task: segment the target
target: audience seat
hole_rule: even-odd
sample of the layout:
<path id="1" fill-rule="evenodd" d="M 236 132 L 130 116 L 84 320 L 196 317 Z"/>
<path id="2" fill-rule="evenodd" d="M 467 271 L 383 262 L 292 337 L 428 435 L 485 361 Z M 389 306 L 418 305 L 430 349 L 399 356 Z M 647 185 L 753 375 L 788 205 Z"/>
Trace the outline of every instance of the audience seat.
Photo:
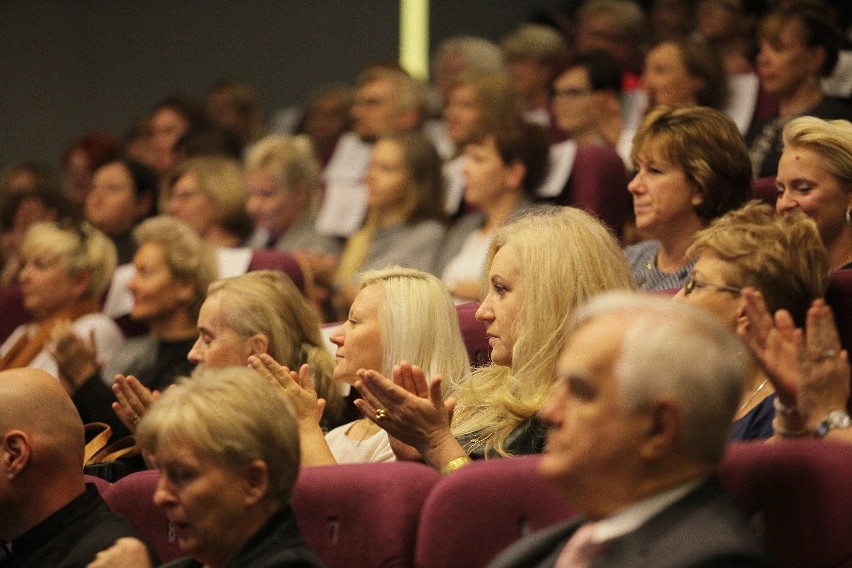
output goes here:
<path id="1" fill-rule="evenodd" d="M 261 270 L 277 270 L 283 272 L 290 277 L 293 282 L 300 291 L 304 293 L 306 289 L 306 276 L 302 266 L 292 254 L 282 251 L 271 249 L 257 249 L 253 253 L 246 272 Z"/>
<path id="2" fill-rule="evenodd" d="M 614 149 L 605 146 L 579 145 L 570 174 L 561 193 L 548 201 L 558 205 L 567 205 L 577 207 L 595 215 L 614 231 L 619 238 L 632 212 L 632 199 L 627 188 L 628 178 L 624 163 Z"/>
<path id="3" fill-rule="evenodd" d="M 185 556 L 180 549 L 174 532 L 163 511 L 152 502 L 159 478 L 159 473 L 156 469 L 131 474 L 118 480 L 106 490 L 104 497 L 111 510 L 126 517 L 132 526 L 155 551 L 163 563 Z"/>
<path id="4" fill-rule="evenodd" d="M 84 481 L 87 483 L 91 483 L 95 485 L 99 493 L 103 496 L 111 488 L 111 483 L 104 479 L 96 476 L 86 474 L 84 477 Z"/>
<path id="5" fill-rule="evenodd" d="M 751 197 L 754 199 L 758 199 L 770 205 L 774 208 L 778 197 L 778 192 L 775 184 L 776 180 L 775 176 L 771 176 L 752 180 L 752 186 Z"/>
<path id="6" fill-rule="evenodd" d="M 471 366 L 482 366 L 490 363 L 490 348 L 486 332 L 486 325 L 475 318 L 475 314 L 480 304 L 476 302 L 474 303 L 461 304 L 456 306 L 461 331 L 467 350 Z"/>
<path id="7" fill-rule="evenodd" d="M 424 504 L 418 531 L 414 565 L 418 568 L 467 568 L 484 566 L 503 549 L 526 534 L 570 517 L 573 512 L 554 488 L 536 473 L 540 458 L 536 456 L 523 456 L 515 458 L 477 461 L 445 477 L 435 486 Z"/>
<path id="8" fill-rule="evenodd" d="M 852 566 L 852 491 L 848 488 L 852 477 L 852 445 L 809 439 L 769 443 L 744 442 L 732 444 L 721 466 L 722 483 L 749 515 L 757 515 L 763 530 L 766 546 L 780 568 L 795 567 L 823 568 Z"/>
<path id="9" fill-rule="evenodd" d="M 852 270 L 840 270 L 832 273 L 825 296 L 825 300 L 832 308 L 843 348 L 852 351 Z"/>
<path id="10" fill-rule="evenodd" d="M 395 462 L 372 464 L 357 464 L 304 468 L 300 472 L 292 502 L 300 528 L 307 543 L 320 557 L 327 566 L 338 568 L 358 568 L 370 566 L 389 568 L 412 566 L 417 525 L 423 503 L 440 476 L 436 471 L 420 463 Z"/>

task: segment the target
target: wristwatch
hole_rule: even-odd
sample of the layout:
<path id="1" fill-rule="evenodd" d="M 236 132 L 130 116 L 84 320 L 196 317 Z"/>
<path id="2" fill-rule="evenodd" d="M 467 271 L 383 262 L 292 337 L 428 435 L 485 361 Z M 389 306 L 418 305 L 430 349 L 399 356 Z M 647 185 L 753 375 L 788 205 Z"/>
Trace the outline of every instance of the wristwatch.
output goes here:
<path id="1" fill-rule="evenodd" d="M 835 410 L 828 414 L 826 418 L 818 425 L 815 431 L 816 437 L 821 438 L 826 436 L 832 429 L 844 429 L 852 426 L 852 420 L 846 412 L 842 410 Z"/>

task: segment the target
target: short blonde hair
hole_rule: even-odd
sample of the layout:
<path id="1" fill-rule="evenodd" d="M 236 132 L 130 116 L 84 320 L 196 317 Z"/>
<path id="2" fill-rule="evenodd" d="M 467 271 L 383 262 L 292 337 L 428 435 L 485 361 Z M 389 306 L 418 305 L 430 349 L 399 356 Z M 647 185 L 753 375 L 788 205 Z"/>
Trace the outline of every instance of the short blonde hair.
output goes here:
<path id="1" fill-rule="evenodd" d="M 47 254 L 56 257 L 63 268 L 70 276 L 75 277 L 86 274 L 90 277 L 89 285 L 85 293 L 87 297 L 97 299 L 105 292 L 110 283 L 114 271 L 117 265 L 117 252 L 114 244 L 106 235 L 86 222 L 62 221 L 64 222 L 35 222 L 28 230 L 20 249 L 21 256 L 25 258 L 37 254 Z"/>
<path id="2" fill-rule="evenodd" d="M 211 201 L 215 209 L 214 217 L 217 223 L 229 231 L 235 233 L 244 239 L 251 231 L 251 222 L 246 211 L 247 198 L 243 168 L 238 160 L 224 156 L 209 155 L 189 158 L 178 164 L 166 177 L 163 182 L 159 202 L 160 210 L 164 211 L 169 198 L 177 181 L 189 172 L 197 178 L 200 189 Z"/>
<path id="3" fill-rule="evenodd" d="M 635 284 L 624 255 L 614 236 L 601 222 L 582 210 L 570 207 L 554 207 L 531 211 L 519 219 L 498 229 L 490 245 L 483 277 L 483 287 L 487 289 L 489 272 L 496 253 L 509 244 L 517 251 L 524 288 L 524 298 L 514 325 L 517 339 L 512 350 L 512 367 L 493 365 L 475 371 L 469 380 L 455 383 L 452 394 L 458 402 L 453 422 L 453 433 L 458 437 L 476 433 L 480 439 L 485 439 L 485 449 L 505 456 L 504 443 L 513 430 L 538 412 L 554 387 L 556 361 L 566 337 L 569 321 L 574 310 L 600 292 L 619 289 L 632 290 Z"/>
<path id="4" fill-rule="evenodd" d="M 300 464 L 300 451 L 296 418 L 286 395 L 253 370 L 240 367 L 231 367 L 223 369 L 204 369 L 190 377 L 182 377 L 159 397 L 140 421 L 135 435 L 142 449 L 155 455 L 160 447 L 189 447 L 199 454 L 209 458 L 222 468 L 236 472 L 257 460 L 265 462 L 268 468 L 268 492 L 264 498 L 278 510 L 288 505 Z"/>
<path id="5" fill-rule="evenodd" d="M 190 304 L 190 314 L 196 319 L 210 285 L 218 276 L 218 264 L 213 248 L 207 243 L 185 223 L 170 216 L 162 215 L 145 220 L 133 230 L 134 240 L 141 246 L 149 243 L 157 245 L 162 248 L 167 266 L 176 279 L 193 282 L 193 297 Z"/>
<path id="6" fill-rule="evenodd" d="M 321 332 L 319 317 L 290 279 L 279 271 L 262 270 L 249 272 L 240 276 L 215 281 L 209 286 L 208 297 L 218 294 L 225 296 L 220 304 L 222 324 L 244 337 L 249 337 L 258 333 L 265 335 L 268 341 L 268 353 L 278 362 L 296 371 L 305 363 L 310 365 L 312 376 L 318 395 L 327 400 L 325 416 L 334 420 L 342 410 L 343 402 L 333 378 L 334 361 L 325 346 Z"/>
<path id="7" fill-rule="evenodd" d="M 552 65 L 567 57 L 569 53 L 568 45 L 563 35 L 550 26 L 526 23 L 519 26 L 502 39 L 501 46 L 506 60 L 511 61 L 517 59 L 530 58 L 546 65 Z"/>
<path id="8" fill-rule="evenodd" d="M 368 84 L 380 81 L 387 81 L 394 86 L 395 94 L 393 99 L 399 111 L 403 112 L 414 111 L 418 117 L 417 124 L 422 123 L 428 113 L 428 99 L 424 86 L 404 70 L 390 65 L 377 64 L 366 67 L 358 76 L 356 82 L 356 88 L 360 88 Z"/>
<path id="9" fill-rule="evenodd" d="M 823 166 L 843 184 L 847 191 L 852 191 L 852 122 L 845 120 L 825 120 L 810 116 L 804 116 L 791 120 L 783 129 L 783 143 L 785 148 L 792 147 L 800 147 L 808 149 L 820 155 L 823 159 Z"/>
<path id="10" fill-rule="evenodd" d="M 249 151 L 245 160 L 246 171 L 262 171 L 270 176 L 283 188 L 291 189 L 300 186 L 306 186 L 314 196 L 319 189 L 320 185 L 320 166 L 314 154 L 310 139 L 306 136 L 302 135 L 290 137 L 277 135 L 272 135 L 259 140 Z"/>
<path id="11" fill-rule="evenodd" d="M 384 296 L 377 308 L 382 338 L 383 365 L 382 374 L 389 377 L 393 366 L 405 360 L 422 368 L 428 380 L 440 373 L 449 380 L 459 380 L 468 375 L 470 370 L 467 352 L 462 338 L 455 306 L 446 288 L 440 280 L 432 275 L 418 270 L 395 266 L 381 270 L 372 270 L 364 273 L 361 280 L 361 289 L 374 285 L 381 286 Z"/>
<path id="12" fill-rule="evenodd" d="M 710 226 L 698 232 L 694 241 L 686 253 L 687 257 L 694 258 L 706 251 L 711 251 L 730 264 L 736 280 L 727 284 L 737 287 L 751 286 L 762 293 L 771 313 L 781 309 L 789 310 L 798 327 L 804 325 L 806 313 L 813 300 L 823 296 L 828 285 L 830 270 L 829 254 L 822 242 L 815 222 L 797 210 L 777 217 L 773 207 L 754 199 L 741 209 L 730 212 L 714 221 Z"/>

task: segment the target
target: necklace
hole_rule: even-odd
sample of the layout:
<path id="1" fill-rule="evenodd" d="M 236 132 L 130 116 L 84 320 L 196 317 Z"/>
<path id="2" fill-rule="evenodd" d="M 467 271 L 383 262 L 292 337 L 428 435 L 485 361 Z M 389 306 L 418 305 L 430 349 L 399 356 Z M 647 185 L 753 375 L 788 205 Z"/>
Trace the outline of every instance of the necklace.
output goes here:
<path id="1" fill-rule="evenodd" d="M 740 414 L 752 401 L 759 392 L 764 388 L 767 383 L 769 379 L 767 378 L 755 389 L 751 395 L 746 401 L 738 410 L 735 415 L 736 416 Z"/>
<path id="2" fill-rule="evenodd" d="M 369 437 L 373 432 L 373 423 L 369 419 L 363 418 L 358 421 L 364 426 L 364 430 L 360 437 L 361 438 L 357 438 L 356 447 L 360 447 L 361 443 Z"/>

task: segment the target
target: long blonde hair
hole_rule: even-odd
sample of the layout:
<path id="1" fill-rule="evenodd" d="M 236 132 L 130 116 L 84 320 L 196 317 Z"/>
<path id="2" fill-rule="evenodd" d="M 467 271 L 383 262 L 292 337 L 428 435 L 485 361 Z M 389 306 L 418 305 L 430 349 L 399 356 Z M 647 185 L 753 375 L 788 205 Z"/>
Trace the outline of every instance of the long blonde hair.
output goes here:
<path id="1" fill-rule="evenodd" d="M 524 284 L 524 298 L 514 324 L 517 340 L 512 350 L 512 366 L 491 365 L 474 371 L 469 380 L 457 381 L 451 385 L 449 394 L 458 400 L 453 422 L 453 433 L 457 438 L 473 434 L 482 440 L 486 455 L 491 452 L 506 456 L 505 442 L 514 430 L 537 413 L 551 392 L 555 382 L 556 361 L 566 338 L 566 332 L 574 309 L 600 292 L 617 289 L 635 289 L 635 284 L 625 258 L 615 238 L 603 224 L 577 208 L 560 207 L 533 211 L 496 231 L 489 250 L 482 285 L 487 286 L 488 274 L 495 255 L 503 246 L 511 244 L 518 253 L 520 274 Z"/>

